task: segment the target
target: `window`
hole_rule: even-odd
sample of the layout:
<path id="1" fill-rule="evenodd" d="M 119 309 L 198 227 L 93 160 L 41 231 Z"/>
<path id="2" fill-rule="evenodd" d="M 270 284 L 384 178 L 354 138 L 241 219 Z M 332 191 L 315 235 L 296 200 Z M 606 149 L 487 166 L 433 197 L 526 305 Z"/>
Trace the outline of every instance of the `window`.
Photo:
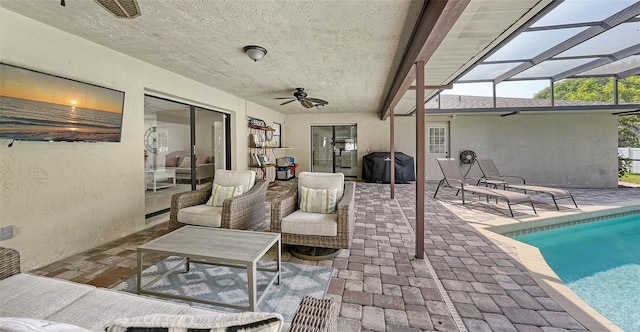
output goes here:
<path id="1" fill-rule="evenodd" d="M 282 147 L 282 143 L 281 126 L 283 126 L 279 123 L 274 122 L 273 125 L 274 132 L 273 133 L 273 139 L 275 142 L 275 147 Z"/>
<path id="2" fill-rule="evenodd" d="M 428 148 L 428 152 L 432 154 L 446 153 L 445 144 L 445 127 L 430 127 L 428 133 L 429 144 Z"/>

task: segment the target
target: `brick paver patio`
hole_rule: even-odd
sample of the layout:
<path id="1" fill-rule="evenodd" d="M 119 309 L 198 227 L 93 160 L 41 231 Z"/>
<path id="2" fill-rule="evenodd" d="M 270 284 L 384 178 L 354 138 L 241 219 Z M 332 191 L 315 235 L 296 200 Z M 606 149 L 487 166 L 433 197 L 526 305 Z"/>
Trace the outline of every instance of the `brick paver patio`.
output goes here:
<path id="1" fill-rule="evenodd" d="M 593 209 L 640 202 L 640 189 L 625 188 L 606 190 L 571 189 L 579 206 L 579 210 L 566 201 L 557 212 L 548 197 L 534 196 L 538 216 L 534 215 L 529 205 L 514 206 L 515 218 L 511 218 L 505 203 L 487 202 L 470 197 L 465 206 L 452 190 L 441 191 L 436 199 L 431 198 L 437 183 L 428 182 L 426 188 L 425 217 L 425 260 L 415 259 L 415 184 L 396 184 L 396 199 L 390 199 L 390 185 L 356 183 L 356 226 L 351 250 L 343 250 L 334 260 L 318 261 L 302 261 L 283 251 L 283 260 L 303 264 L 333 266 L 336 270 L 329 286 L 328 296 L 340 302 L 339 331 L 585 331 L 585 327 L 550 298 L 508 248 L 489 239 L 472 226 L 485 226 L 526 221 L 552 216 L 574 214 Z M 102 287 L 109 287 L 135 273 L 135 247 L 165 233 L 167 226 L 164 222 L 151 228 L 54 263 L 32 272 L 39 274 L 91 284 Z M 268 189 L 267 203 L 282 193 L 294 182 L 290 181 Z M 267 231 L 270 224 L 266 221 L 258 230 Z"/>
<path id="2" fill-rule="evenodd" d="M 396 199 L 389 199 L 389 185 L 358 183 L 356 189 L 357 214 L 356 231 L 350 256 L 345 253 L 333 265 L 340 270 L 329 292 L 343 303 L 338 325 L 341 331 L 416 331 L 421 330 L 456 331 L 578 331 L 587 329 L 566 312 L 540 288 L 522 264 L 502 248 L 475 230 L 468 223 L 499 224 L 579 212 L 589 206 L 612 206 L 624 201 L 639 201 L 640 190 L 630 188 L 605 190 L 571 189 L 581 210 L 575 209 L 570 201 L 557 212 L 550 199 L 540 195 L 534 197 L 539 216 L 535 216 L 529 206 L 514 207 L 516 218 L 510 218 L 506 204 L 473 200 L 464 205 L 452 190 L 439 193 L 438 200 L 431 197 L 437 184 L 429 182 L 426 189 L 425 216 L 425 261 L 415 259 L 415 186 L 411 184 L 396 185 Z M 365 273 L 357 273 L 362 268 Z"/>

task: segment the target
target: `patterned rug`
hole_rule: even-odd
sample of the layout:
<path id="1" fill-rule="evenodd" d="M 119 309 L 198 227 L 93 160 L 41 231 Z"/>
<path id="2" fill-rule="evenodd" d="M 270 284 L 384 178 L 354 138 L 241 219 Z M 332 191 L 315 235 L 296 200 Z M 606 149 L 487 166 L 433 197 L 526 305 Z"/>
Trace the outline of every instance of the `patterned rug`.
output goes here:
<path id="1" fill-rule="evenodd" d="M 150 290 L 238 305 L 248 305 L 247 276 L 245 269 L 192 263 L 190 272 L 186 273 L 180 268 L 154 283 Z M 281 280 L 279 285 L 274 283 L 268 290 L 266 294 L 258 306 L 258 311 L 267 312 L 276 312 L 282 314 L 286 322 L 291 321 L 300 302 L 304 296 L 308 295 L 319 298 L 324 298 L 333 272 L 333 267 L 322 267 L 282 262 L 281 269 Z M 184 261 L 179 257 L 170 257 L 144 270 L 142 277 L 143 284 L 147 283 Z M 273 272 L 257 271 L 257 292 L 259 297 L 263 293 L 268 282 L 274 276 Z M 112 289 L 135 293 L 137 274 L 114 286 Z M 186 302 L 190 305 L 204 307 L 220 311 L 231 312 L 242 312 L 236 309 L 191 302 Z M 275 262 L 260 263 L 258 267 L 275 267 Z M 172 301 L 185 302 L 173 299 L 166 299 Z"/>

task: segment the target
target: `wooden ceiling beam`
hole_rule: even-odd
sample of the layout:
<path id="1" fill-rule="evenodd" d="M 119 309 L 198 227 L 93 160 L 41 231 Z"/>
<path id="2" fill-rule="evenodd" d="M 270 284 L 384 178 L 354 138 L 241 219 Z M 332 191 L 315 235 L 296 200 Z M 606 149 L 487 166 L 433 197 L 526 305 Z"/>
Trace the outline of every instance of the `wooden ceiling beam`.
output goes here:
<path id="1" fill-rule="evenodd" d="M 381 120 L 385 120 L 389 115 L 390 110 L 394 108 L 398 103 L 412 84 L 416 77 L 415 70 L 411 70 L 418 60 L 427 63 L 465 9 L 471 0 L 426 0 L 404 54 L 401 62 L 396 71 L 389 91 L 384 98 L 383 106 L 379 113 Z"/>

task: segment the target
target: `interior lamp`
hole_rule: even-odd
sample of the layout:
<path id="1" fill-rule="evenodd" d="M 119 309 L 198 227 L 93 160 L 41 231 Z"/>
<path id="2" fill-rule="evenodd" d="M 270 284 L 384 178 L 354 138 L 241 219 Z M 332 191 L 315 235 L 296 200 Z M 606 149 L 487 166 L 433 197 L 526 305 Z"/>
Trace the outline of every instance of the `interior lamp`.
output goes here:
<path id="1" fill-rule="evenodd" d="M 248 45 L 250 46 L 245 46 L 243 49 L 246 54 L 253 60 L 256 61 L 260 60 L 266 55 L 267 51 L 264 47 L 253 45 Z"/>

